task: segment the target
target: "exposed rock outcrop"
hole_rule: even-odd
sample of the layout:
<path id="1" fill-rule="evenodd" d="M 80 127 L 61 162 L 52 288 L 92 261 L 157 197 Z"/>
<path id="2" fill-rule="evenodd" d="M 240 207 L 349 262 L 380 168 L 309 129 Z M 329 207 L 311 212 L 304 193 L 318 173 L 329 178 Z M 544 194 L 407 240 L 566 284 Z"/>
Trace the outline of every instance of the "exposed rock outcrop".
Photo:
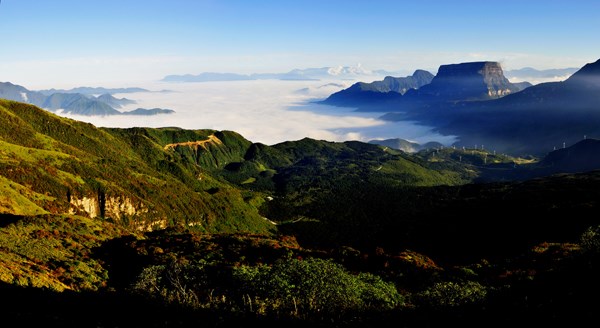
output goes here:
<path id="1" fill-rule="evenodd" d="M 135 205 L 131 198 L 120 196 L 113 196 L 107 197 L 104 193 L 100 193 L 95 197 L 87 197 L 89 196 L 77 197 L 71 196 L 69 202 L 71 205 L 69 212 L 71 214 L 84 213 L 91 218 L 100 217 L 109 217 L 120 221 L 124 216 L 131 217 L 147 213 L 148 209 L 141 203 Z"/>
<path id="2" fill-rule="evenodd" d="M 221 140 L 213 134 L 214 135 L 209 135 L 206 140 L 197 141 L 193 141 L 178 143 L 174 143 L 165 145 L 164 148 L 165 151 L 177 149 L 175 148 L 179 147 L 189 147 L 195 150 L 196 150 L 200 147 L 206 150 L 208 149 L 208 145 L 211 144 L 221 145 L 223 144 Z"/>
<path id="3" fill-rule="evenodd" d="M 407 92 L 407 98 L 422 101 L 455 101 L 486 100 L 499 98 L 519 91 L 519 87 L 511 83 L 504 75 L 500 64 L 496 62 L 470 62 L 465 63 L 446 65 L 440 66 L 437 74 L 433 79 L 431 83 L 411 92 Z"/>

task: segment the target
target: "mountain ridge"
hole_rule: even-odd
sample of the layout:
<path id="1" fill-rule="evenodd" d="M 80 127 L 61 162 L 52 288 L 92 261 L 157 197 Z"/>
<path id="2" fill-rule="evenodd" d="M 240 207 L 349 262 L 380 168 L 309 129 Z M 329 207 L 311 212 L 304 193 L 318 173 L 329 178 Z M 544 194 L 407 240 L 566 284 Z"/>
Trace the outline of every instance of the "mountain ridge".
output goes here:
<path id="1" fill-rule="evenodd" d="M 382 93 L 366 92 L 357 98 L 351 91 L 341 91 L 330 96 L 320 103 L 338 106 L 354 107 L 361 111 L 373 111 L 396 112 L 413 111 L 434 106 L 442 106 L 459 102 L 485 101 L 500 98 L 520 91 L 529 85 L 524 84 L 518 85 L 512 84 L 503 74 L 503 70 L 498 62 L 470 62 L 454 64 L 441 65 L 436 75 L 427 83 L 415 88 L 408 89 L 405 94 L 391 93 Z M 361 85 L 357 83 L 354 88 L 358 89 Z"/>
<path id="2" fill-rule="evenodd" d="M 0 143 L 3 151 L 0 156 L 3 177 L 31 192 L 48 196 L 34 201 L 37 207 L 43 211 L 55 214 L 72 213 L 92 217 L 109 217 L 116 222 L 143 230 L 195 223 L 199 229 L 223 229 L 227 226 L 247 225 L 264 232 L 269 230 L 269 224 L 264 222 L 253 205 L 244 202 L 238 190 L 207 176 L 200 180 L 201 168 L 190 163 L 180 161 L 177 155 L 163 151 L 163 144 L 181 134 L 199 139 L 215 131 L 183 131 L 176 129 L 99 129 L 90 124 L 63 118 L 33 106 L 0 99 Z M 216 205 L 222 202 L 231 208 L 225 213 Z M 8 202 L 0 207 L 19 208 L 18 204 Z M 173 197 L 173 193 L 181 194 L 178 200 Z M 19 158 L 16 163 L 9 158 Z M 207 192 L 212 188 L 217 188 L 212 193 Z"/>
<path id="3" fill-rule="evenodd" d="M 417 89 L 431 82 L 434 77 L 432 74 L 424 70 L 416 70 L 412 75 L 404 77 L 397 77 L 387 76 L 381 81 L 376 81 L 369 83 L 359 82 L 354 84 L 348 88 L 335 93 L 319 103 L 338 106 L 360 107 L 361 105 L 368 104 L 375 102 L 393 101 L 412 89 Z"/>
<path id="4" fill-rule="evenodd" d="M 368 76 L 379 75 L 383 71 L 371 71 L 364 68 L 360 65 L 355 66 L 344 66 L 294 69 L 284 73 L 260 73 L 244 74 L 232 73 L 204 72 L 196 75 L 192 74 L 176 75 L 167 75 L 161 80 L 168 82 L 208 82 L 231 81 L 265 80 L 264 79 L 307 81 L 336 78 L 352 79 L 361 76 Z"/>
<path id="5" fill-rule="evenodd" d="M 78 87 L 70 89 L 53 89 L 37 90 L 37 92 L 41 93 L 47 96 L 51 95 L 55 93 L 78 93 L 86 95 L 96 95 L 109 94 L 111 95 L 119 93 L 128 93 L 145 92 L 149 92 L 149 90 L 142 88 L 137 87 L 119 88 L 90 87 Z"/>
<path id="6" fill-rule="evenodd" d="M 432 127 L 439 133 L 458 136 L 457 146 L 469 146 L 473 144 L 484 144 L 500 152 L 506 152 L 515 155 L 529 155 L 539 156 L 565 143 L 570 145 L 578 141 L 585 135 L 592 137 L 600 135 L 600 116 L 596 104 L 600 102 L 600 86 L 597 82 L 600 77 L 598 70 L 600 60 L 586 65 L 563 82 L 547 82 L 531 86 L 519 92 L 512 93 L 498 99 L 480 101 L 449 103 L 424 101 L 413 103 L 414 107 L 406 106 L 398 106 L 389 110 L 381 118 L 385 120 L 413 120 Z M 404 108 L 408 113 L 393 113 Z"/>
<path id="7" fill-rule="evenodd" d="M 431 83 L 424 87 L 407 93 L 406 97 L 412 101 L 437 101 L 448 102 L 496 99 L 518 91 L 518 88 L 505 78 L 501 67 L 498 62 L 472 62 L 456 64 L 441 65 Z"/>
<path id="8" fill-rule="evenodd" d="M 60 113 L 90 116 L 129 115 L 146 115 L 167 114 L 175 112 L 169 109 L 137 109 L 133 111 L 125 112 L 121 112 L 116 109 L 126 105 L 134 104 L 135 101 L 124 98 L 119 99 L 112 96 L 110 92 L 122 91 L 133 92 L 139 92 L 146 89 L 135 88 L 119 89 L 91 88 L 86 87 L 66 90 L 68 92 L 49 92 L 55 89 L 53 89 L 42 92 L 28 90 L 24 87 L 7 82 L 0 82 L 0 98 L 4 98 L 9 100 L 25 102 L 55 112 L 60 110 Z M 88 92 L 107 91 L 107 92 L 96 97 Z M 80 93 L 75 91 L 80 90 L 87 93 Z"/>
<path id="9" fill-rule="evenodd" d="M 24 103 L 0 100 L 0 289 L 3 293 L 4 322 L 15 325 L 50 326 L 194 326 L 201 325 L 278 327 L 284 324 L 300 327 L 318 325 L 324 327 L 396 327 L 402 321 L 408 328 L 470 322 L 473 327 L 502 318 L 498 327 L 525 321 L 556 323 L 557 317 L 573 324 L 573 318 L 594 316 L 595 307 L 589 301 L 596 293 L 598 249 L 597 244 L 600 171 L 559 175 L 524 181 L 511 180 L 472 184 L 483 173 L 500 178 L 499 172 L 518 172 L 533 164 L 483 149 L 456 149 L 449 147 L 425 150 L 413 155 L 360 141 L 334 142 L 306 138 L 270 146 L 251 142 L 233 131 L 189 130 L 174 128 L 102 128 L 65 118 Z M 600 141 L 590 139 L 547 155 L 551 163 L 569 163 L 575 157 L 564 152 L 579 150 L 597 157 Z"/>

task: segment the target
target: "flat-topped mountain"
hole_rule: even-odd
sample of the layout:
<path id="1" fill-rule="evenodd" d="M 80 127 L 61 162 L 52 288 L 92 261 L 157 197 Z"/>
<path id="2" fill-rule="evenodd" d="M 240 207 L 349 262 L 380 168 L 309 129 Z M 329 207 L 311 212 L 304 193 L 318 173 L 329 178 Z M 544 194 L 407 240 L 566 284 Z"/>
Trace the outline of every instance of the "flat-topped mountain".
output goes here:
<path id="1" fill-rule="evenodd" d="M 447 101 L 464 101 L 496 99 L 519 91 L 519 88 L 510 82 L 504 75 L 500 64 L 496 62 L 470 62 L 466 63 L 444 65 L 440 66 L 438 72 L 431 82 L 431 83 L 424 87 L 407 93 L 407 98 L 412 100 Z"/>
<path id="2" fill-rule="evenodd" d="M 520 92 L 512 93 L 501 98 L 486 101 L 439 104 L 431 110 L 414 110 L 408 115 L 393 113 L 386 114 L 383 118 L 390 120 L 404 120 L 408 118 L 437 128 L 443 134 L 458 135 L 461 145 L 484 144 L 499 151 L 522 155 L 527 154 L 541 155 L 555 148 L 562 147 L 563 143 L 570 145 L 580 141 L 584 135 L 597 137 L 600 133 L 600 60 L 587 64 L 565 81 L 543 83 L 529 87 Z M 437 83 L 437 75 L 433 82 L 417 91 L 422 94 L 429 92 Z M 491 84 L 501 86 L 496 81 Z M 431 98 L 437 95 L 433 92 Z M 421 108 L 425 108 L 420 102 Z"/>
<path id="3" fill-rule="evenodd" d="M 360 110 L 393 112 L 400 111 L 416 110 L 433 106 L 439 107 L 459 102 L 474 101 L 481 101 L 497 99 L 520 91 L 532 85 L 524 83 L 518 85 L 510 82 L 504 75 L 500 64 L 496 62 L 484 61 L 445 65 L 441 65 L 436 76 L 431 76 L 429 72 L 418 70 L 411 76 L 404 78 L 387 78 L 383 81 L 378 81 L 371 83 L 358 83 L 347 89 L 331 95 L 321 103 L 332 105 L 351 107 L 356 107 Z"/>

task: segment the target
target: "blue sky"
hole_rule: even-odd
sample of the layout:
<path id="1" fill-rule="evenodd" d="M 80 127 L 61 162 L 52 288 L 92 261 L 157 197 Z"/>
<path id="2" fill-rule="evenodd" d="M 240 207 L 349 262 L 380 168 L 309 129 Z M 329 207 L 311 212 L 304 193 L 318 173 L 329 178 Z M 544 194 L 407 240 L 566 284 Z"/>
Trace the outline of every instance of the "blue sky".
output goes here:
<path id="1" fill-rule="evenodd" d="M 0 30 L 3 36 L 0 51 L 0 81 L 9 81 L 34 87 L 79 85 L 83 83 L 107 84 L 159 79 L 168 74 L 211 72 L 281 72 L 299 68 L 362 64 L 366 68 L 411 71 L 418 68 L 434 70 L 441 64 L 479 60 L 498 60 L 508 69 L 529 66 L 542 69 L 548 68 L 577 67 L 600 58 L 600 45 L 598 41 L 600 1 L 493 1 L 407 1 L 297 0 L 293 1 L 239 0 L 178 0 L 148 1 L 108 0 L 99 1 L 65 0 L 3 0 L 0 6 Z"/>

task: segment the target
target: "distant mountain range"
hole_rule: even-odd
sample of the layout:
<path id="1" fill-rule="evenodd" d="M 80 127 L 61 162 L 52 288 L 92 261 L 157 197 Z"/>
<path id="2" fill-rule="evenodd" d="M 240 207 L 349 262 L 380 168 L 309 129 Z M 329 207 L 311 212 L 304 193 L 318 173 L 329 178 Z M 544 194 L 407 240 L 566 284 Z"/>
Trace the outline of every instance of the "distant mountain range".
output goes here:
<path id="1" fill-rule="evenodd" d="M 328 67 L 299 69 L 295 69 L 285 73 L 261 73 L 247 74 L 225 73 L 206 72 L 195 75 L 190 74 L 180 75 L 169 75 L 163 78 L 162 81 L 169 82 L 200 82 L 231 81 L 262 80 L 268 79 L 283 80 L 318 80 L 335 78 L 340 79 L 355 79 L 362 76 L 379 76 L 390 73 L 382 70 L 371 71 L 364 68 L 360 65 L 355 66 L 346 66 Z"/>
<path id="2" fill-rule="evenodd" d="M 78 88 L 66 89 L 57 89 L 39 90 L 38 92 L 48 96 L 57 93 L 78 93 L 86 95 L 93 95 L 110 94 L 110 95 L 118 93 L 127 93 L 146 92 L 150 92 L 149 90 L 141 88 L 136 87 L 126 88 L 114 88 L 92 87 L 76 87 Z"/>
<path id="3" fill-rule="evenodd" d="M 564 143 L 572 144 L 582 139 L 583 135 L 600 137 L 600 61 L 586 65 L 562 82 L 550 82 L 533 85 L 529 83 L 512 83 L 505 77 L 499 62 L 477 62 L 442 65 L 430 83 L 409 90 L 402 94 L 391 89 L 375 88 L 376 84 L 358 84 L 331 95 L 320 103 L 339 106 L 353 107 L 360 111 L 388 112 L 381 119 L 394 121 L 409 120 L 431 126 L 439 133 L 458 136 L 458 145 L 484 144 L 499 151 L 517 154 L 530 154 L 541 155 Z M 523 69 L 516 73 L 547 75 L 569 73 L 572 69 L 542 71 Z"/>
<path id="4" fill-rule="evenodd" d="M 28 90 L 24 87 L 7 82 L 0 82 L 0 98 L 29 103 L 51 111 L 61 111 L 68 114 L 91 116 L 126 115 L 152 115 L 173 113 L 173 110 L 156 108 L 152 109 L 147 109 L 139 108 L 130 112 L 121 112 L 116 109 L 137 102 L 126 98 L 115 98 L 110 93 L 137 92 L 148 91 L 140 88 L 111 89 L 99 88 L 79 88 L 52 93 L 51 90 L 35 91 Z M 92 94 L 102 91 L 106 92 L 96 97 Z M 74 92 L 77 90 L 84 92 L 82 93 Z"/>
<path id="5" fill-rule="evenodd" d="M 363 76 L 367 76 L 371 77 L 375 76 L 396 77 L 407 73 L 402 71 L 374 70 L 370 70 L 366 69 L 360 65 L 355 66 L 343 66 L 299 69 L 295 69 L 288 72 L 280 73 L 262 73 L 244 74 L 225 72 L 205 72 L 197 74 L 167 75 L 161 81 L 168 82 L 206 82 L 229 81 L 241 81 L 271 79 L 280 80 L 317 80 L 337 78 L 338 79 L 355 79 Z M 519 69 L 504 71 L 506 78 L 520 82 L 528 81 L 537 82 L 545 82 L 549 80 L 555 81 L 565 79 L 578 70 L 575 68 L 570 68 L 539 70 L 529 67 Z M 91 94 L 139 92 L 127 90 L 136 88 L 127 88 L 120 91 L 110 92 L 114 89 L 96 90 L 101 88 L 78 88 L 69 90 L 56 90 L 56 92 L 73 92 Z M 53 89 L 42 91 L 53 93 Z"/>
<path id="6" fill-rule="evenodd" d="M 511 80 L 538 82 L 538 81 L 543 82 L 565 80 L 578 70 L 578 68 L 571 68 L 553 69 L 539 70 L 529 67 L 513 70 L 508 70 L 504 72 L 506 77 Z"/>
<path id="7" fill-rule="evenodd" d="M 442 65 L 435 77 L 428 72 L 419 70 L 413 75 L 399 80 L 390 77 L 383 81 L 378 81 L 370 84 L 358 83 L 347 89 L 333 94 L 320 103 L 330 105 L 355 107 L 363 111 L 402 111 L 412 108 L 428 107 L 433 104 L 446 103 L 455 103 L 461 101 L 475 101 L 495 99 L 521 90 L 531 84 L 514 84 L 504 77 L 500 63 L 490 62 L 474 62 L 460 64 Z M 386 87 L 393 81 L 403 81 L 400 85 L 407 91 Z M 418 82 L 410 84 L 411 88 L 405 88 L 407 82 Z"/>

